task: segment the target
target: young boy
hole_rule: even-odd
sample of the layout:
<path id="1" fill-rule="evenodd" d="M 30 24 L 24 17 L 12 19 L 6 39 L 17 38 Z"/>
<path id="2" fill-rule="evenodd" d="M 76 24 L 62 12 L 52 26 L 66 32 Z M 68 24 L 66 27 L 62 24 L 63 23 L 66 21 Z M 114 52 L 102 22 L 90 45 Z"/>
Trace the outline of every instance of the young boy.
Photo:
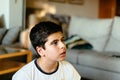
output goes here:
<path id="1" fill-rule="evenodd" d="M 32 28 L 30 34 L 30 39 L 33 46 L 37 52 L 40 57 L 36 59 L 35 59 L 31 62 L 26 65 L 19 70 L 13 75 L 12 80 L 80 80 L 81 78 L 81 77 L 75 69 L 69 62 L 65 61 L 66 53 L 66 47 L 64 42 L 64 38 L 62 32 L 62 27 L 52 22 L 48 21 L 44 22 L 41 22 L 35 25 L 36 26 Z"/>

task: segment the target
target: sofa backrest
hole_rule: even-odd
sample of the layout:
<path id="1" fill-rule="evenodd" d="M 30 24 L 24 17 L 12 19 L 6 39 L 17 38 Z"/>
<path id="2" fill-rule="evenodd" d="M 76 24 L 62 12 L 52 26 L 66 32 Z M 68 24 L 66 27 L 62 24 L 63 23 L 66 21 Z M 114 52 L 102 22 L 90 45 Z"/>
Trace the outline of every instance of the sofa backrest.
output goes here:
<path id="1" fill-rule="evenodd" d="M 7 31 L 7 29 L 5 28 L 0 28 L 0 45 L 2 43 L 2 39 L 3 39 Z"/>
<path id="2" fill-rule="evenodd" d="M 109 51 L 112 52 L 110 51 L 115 52 L 120 52 L 120 17 L 117 16 L 115 17 L 114 18 L 112 29 L 111 35 L 109 40 L 105 48 L 105 51 Z"/>
<path id="3" fill-rule="evenodd" d="M 1 34 L 2 37 L 0 41 L 1 43 L 1 45 L 8 45 L 6 46 L 10 45 L 9 46 L 14 44 L 12 43 L 18 43 L 19 38 L 19 34 L 21 30 L 21 27 L 13 27 L 9 29 L 0 29 L 0 34 L 3 30 L 5 32 Z"/>
<path id="4" fill-rule="evenodd" d="M 75 16 L 71 16 L 71 18 L 68 32 L 68 36 L 74 35 L 78 35 L 82 38 L 86 40 L 90 43 L 92 44 L 94 50 L 101 51 L 103 51 L 109 36 L 111 28 L 112 23 L 112 19 L 102 19 L 88 18 Z"/>

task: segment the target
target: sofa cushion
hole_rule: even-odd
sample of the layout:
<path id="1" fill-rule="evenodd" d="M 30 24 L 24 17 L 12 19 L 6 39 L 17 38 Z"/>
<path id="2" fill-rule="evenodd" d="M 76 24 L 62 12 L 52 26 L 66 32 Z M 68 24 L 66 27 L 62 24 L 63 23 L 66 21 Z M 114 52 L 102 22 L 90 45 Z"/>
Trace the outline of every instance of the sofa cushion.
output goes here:
<path id="1" fill-rule="evenodd" d="M 65 40 L 65 43 L 68 49 L 92 49 L 93 47 L 90 43 L 85 40 L 81 38 L 77 35 L 73 35 L 69 37 Z"/>
<path id="2" fill-rule="evenodd" d="M 70 27 L 69 25 L 69 30 L 68 34 L 69 36 L 77 34 L 78 35 L 82 38 L 88 41 L 89 42 L 93 45 L 93 49 L 99 51 L 103 51 L 105 44 L 106 46 L 106 40 L 107 42 L 110 31 L 112 23 L 112 19 L 100 19 L 86 18 L 75 16 L 71 16 Z"/>
<path id="3" fill-rule="evenodd" d="M 4 28 L 0 28 L 0 45 L 4 36 L 7 31 L 8 30 Z"/>
<path id="4" fill-rule="evenodd" d="M 2 41 L 2 45 L 8 45 L 14 43 L 17 39 L 19 35 L 20 29 L 20 27 L 12 27 L 14 28 L 10 28 L 7 32 L 5 36 Z"/>
<path id="5" fill-rule="evenodd" d="M 110 55 L 105 54 L 107 53 L 103 54 L 98 53 L 100 52 L 90 51 L 84 51 L 81 53 L 79 53 L 78 58 L 78 64 L 80 65 L 89 67 L 99 69 L 106 70 L 104 71 L 118 72 L 120 73 L 120 68 L 119 70 L 120 66 L 120 57 L 114 57 L 113 55 L 113 57 Z"/>
<path id="6" fill-rule="evenodd" d="M 67 53 L 66 60 L 71 61 L 69 62 L 77 64 L 78 62 L 78 55 L 81 51 L 82 50 L 69 49 L 67 49 Z"/>
<path id="7" fill-rule="evenodd" d="M 109 40 L 106 46 L 105 51 L 119 52 L 120 52 L 120 17 L 116 16 L 114 19 L 112 30 L 112 32 Z"/>

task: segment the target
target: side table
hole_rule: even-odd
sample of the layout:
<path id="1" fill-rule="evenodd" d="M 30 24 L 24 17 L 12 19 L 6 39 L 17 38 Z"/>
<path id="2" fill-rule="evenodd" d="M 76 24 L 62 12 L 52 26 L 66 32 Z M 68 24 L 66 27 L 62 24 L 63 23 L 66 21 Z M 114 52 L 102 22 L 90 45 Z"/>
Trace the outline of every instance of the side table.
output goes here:
<path id="1" fill-rule="evenodd" d="M 32 60 L 32 52 L 28 50 L 23 49 L 19 49 L 7 47 L 0 47 L 0 75 L 1 75 L 14 72 L 18 70 L 24 65 Z M 15 61 L 13 60 L 9 60 L 9 58 L 19 57 L 20 56 L 27 56 L 26 61 L 26 62 Z"/>

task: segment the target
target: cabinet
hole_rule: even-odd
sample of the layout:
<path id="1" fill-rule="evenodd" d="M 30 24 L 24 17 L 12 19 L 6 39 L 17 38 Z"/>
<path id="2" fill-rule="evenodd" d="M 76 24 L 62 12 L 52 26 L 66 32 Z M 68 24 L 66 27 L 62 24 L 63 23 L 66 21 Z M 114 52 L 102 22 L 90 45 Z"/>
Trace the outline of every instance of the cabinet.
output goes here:
<path id="1" fill-rule="evenodd" d="M 99 0 L 99 18 L 111 18 L 115 16 L 116 14 L 116 0 Z"/>
<path id="2" fill-rule="evenodd" d="M 120 16 L 120 0 L 99 0 L 99 18 L 113 18 L 115 16 Z"/>
<path id="3" fill-rule="evenodd" d="M 116 5 L 116 15 L 119 16 L 120 16 L 120 0 L 117 0 Z"/>

